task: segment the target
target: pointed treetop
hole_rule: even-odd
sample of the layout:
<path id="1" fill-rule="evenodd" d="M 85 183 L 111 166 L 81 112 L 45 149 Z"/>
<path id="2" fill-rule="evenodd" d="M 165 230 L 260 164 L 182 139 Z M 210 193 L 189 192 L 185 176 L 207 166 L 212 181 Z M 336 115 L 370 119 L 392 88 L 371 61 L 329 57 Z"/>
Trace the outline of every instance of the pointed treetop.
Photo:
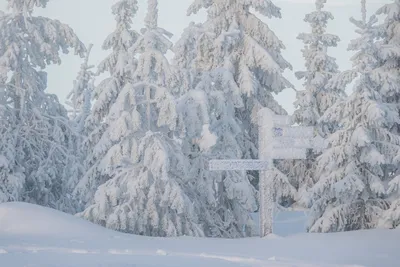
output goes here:
<path id="1" fill-rule="evenodd" d="M 85 104 L 90 104 L 91 89 L 87 88 L 91 86 L 92 81 L 93 83 L 94 73 L 90 69 L 94 68 L 94 66 L 89 64 L 89 58 L 91 50 L 92 50 L 93 44 L 89 44 L 84 61 L 81 65 L 81 68 L 77 78 L 73 83 L 74 84 L 73 89 L 67 96 L 67 100 L 66 104 L 72 108 L 71 113 L 71 118 L 76 119 L 80 113 L 84 113 Z M 87 103 L 85 102 L 90 101 Z"/>
<path id="2" fill-rule="evenodd" d="M 365 25 L 367 21 L 366 20 L 366 11 L 367 13 L 366 6 L 366 0 L 361 0 L 361 3 L 362 21 Z"/>
<path id="3" fill-rule="evenodd" d="M 327 0 L 316 0 L 316 7 L 318 11 L 321 11 L 325 4 L 326 4 Z"/>
<path id="4" fill-rule="evenodd" d="M 112 6 L 112 14 L 115 15 L 115 18 L 118 23 L 131 23 L 131 19 L 136 15 L 138 9 L 138 5 L 137 0 L 120 0 Z"/>
<path id="5" fill-rule="evenodd" d="M 45 8 L 49 0 L 7 0 L 8 4 L 8 8 L 12 9 L 14 13 L 31 13 L 33 10 L 35 6 Z"/>
<path id="6" fill-rule="evenodd" d="M 158 24 L 158 1 L 156 0 L 148 0 L 148 7 L 147 14 L 145 18 L 145 24 L 146 28 L 150 29 L 154 29 L 157 28 Z"/>

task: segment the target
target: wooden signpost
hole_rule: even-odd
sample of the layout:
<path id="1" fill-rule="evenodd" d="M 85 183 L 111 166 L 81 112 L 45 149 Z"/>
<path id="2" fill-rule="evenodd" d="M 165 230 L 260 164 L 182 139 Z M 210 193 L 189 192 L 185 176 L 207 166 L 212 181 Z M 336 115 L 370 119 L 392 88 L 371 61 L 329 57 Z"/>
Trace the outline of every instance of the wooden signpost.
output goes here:
<path id="1" fill-rule="evenodd" d="M 307 149 L 314 148 L 322 144 L 316 145 L 314 141 L 314 127 L 291 126 L 291 121 L 290 116 L 277 115 L 267 107 L 258 112 L 259 140 L 259 160 L 211 160 L 209 163 L 209 168 L 214 171 L 231 170 L 256 170 L 260 171 L 259 191 L 260 195 L 260 236 L 264 237 L 273 232 L 273 216 L 275 204 L 272 180 L 269 176 L 270 172 L 269 170 L 273 169 L 273 159 L 306 159 Z"/>

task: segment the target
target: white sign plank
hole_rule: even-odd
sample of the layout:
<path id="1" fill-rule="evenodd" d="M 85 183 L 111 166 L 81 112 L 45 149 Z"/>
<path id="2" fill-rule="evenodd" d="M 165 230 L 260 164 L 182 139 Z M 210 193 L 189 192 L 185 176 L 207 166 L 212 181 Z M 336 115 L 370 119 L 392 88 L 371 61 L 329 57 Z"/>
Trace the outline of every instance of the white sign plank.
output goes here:
<path id="1" fill-rule="evenodd" d="M 314 140 L 310 138 L 302 139 L 298 138 L 286 137 L 275 137 L 273 147 L 276 148 L 313 148 L 314 146 Z"/>
<path id="2" fill-rule="evenodd" d="M 294 127 L 273 127 L 272 129 L 273 133 L 273 137 L 283 137 L 302 138 L 313 138 L 314 136 L 314 127 L 306 127 L 296 126 Z"/>
<path id="3" fill-rule="evenodd" d="M 273 150 L 272 154 L 274 159 L 306 159 L 307 157 L 307 150 L 303 148 L 282 148 L 284 149 L 279 149 Z"/>
<path id="4" fill-rule="evenodd" d="M 211 160 L 209 163 L 209 170 L 213 171 L 228 170 L 267 170 L 269 166 L 268 165 L 268 161 L 258 160 Z"/>

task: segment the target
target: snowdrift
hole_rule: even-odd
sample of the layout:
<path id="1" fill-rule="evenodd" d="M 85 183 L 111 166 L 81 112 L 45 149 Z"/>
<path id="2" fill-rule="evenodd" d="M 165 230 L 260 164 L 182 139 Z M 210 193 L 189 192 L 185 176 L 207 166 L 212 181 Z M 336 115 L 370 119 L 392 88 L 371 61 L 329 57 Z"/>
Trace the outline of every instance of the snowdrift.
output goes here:
<path id="1" fill-rule="evenodd" d="M 298 234 L 293 236 L 262 239 L 254 238 L 229 240 L 225 239 L 200 239 L 187 237 L 173 238 L 152 238 L 124 234 L 105 229 L 70 215 L 46 208 L 24 203 L 0 203 L 0 267 L 113 267 L 172 266 L 176 267 L 195 266 L 219 267 L 232 266 L 292 267 L 400 267 L 400 256 L 399 252 L 400 230 L 376 230 L 329 234 Z"/>
<path id="2" fill-rule="evenodd" d="M 49 236 L 68 237 L 85 235 L 85 236 L 102 234 L 108 230 L 79 218 L 51 209 L 26 203 L 12 202 L 14 203 L 8 203 L 0 204 L 0 234 L 7 234 L 33 236 L 40 236 L 44 237 Z"/>

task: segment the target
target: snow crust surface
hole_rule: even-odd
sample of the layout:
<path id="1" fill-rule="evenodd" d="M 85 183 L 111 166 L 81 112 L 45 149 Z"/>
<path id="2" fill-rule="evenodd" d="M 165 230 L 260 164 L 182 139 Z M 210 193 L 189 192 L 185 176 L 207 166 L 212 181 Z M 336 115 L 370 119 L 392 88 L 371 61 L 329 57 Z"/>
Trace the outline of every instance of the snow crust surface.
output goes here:
<path id="1" fill-rule="evenodd" d="M 123 234 L 108 230 L 75 217 L 50 209 L 24 203 L 0 203 L 0 267 L 11 267 L 160 267 L 165 266 L 172 267 L 201 266 L 214 267 L 237 266 L 283 267 L 400 267 L 400 257 L 398 251 L 400 236 L 400 230 L 376 230 L 329 234 L 298 234 L 286 237 L 280 236 L 263 239 L 258 238 L 236 239 L 229 240 L 225 239 L 197 238 L 184 237 L 178 238 L 153 238 Z"/>

